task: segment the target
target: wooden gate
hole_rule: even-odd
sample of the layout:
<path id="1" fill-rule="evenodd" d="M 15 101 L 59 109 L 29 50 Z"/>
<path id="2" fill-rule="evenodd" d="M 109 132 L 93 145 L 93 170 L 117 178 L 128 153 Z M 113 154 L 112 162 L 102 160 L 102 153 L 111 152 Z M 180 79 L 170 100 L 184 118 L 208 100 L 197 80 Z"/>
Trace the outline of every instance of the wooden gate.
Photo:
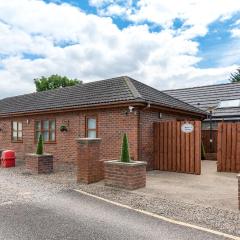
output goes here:
<path id="1" fill-rule="evenodd" d="M 240 172 L 240 123 L 219 123 L 218 126 L 218 137 L 217 166 L 218 164 L 217 170 L 220 172 Z"/>
<path id="2" fill-rule="evenodd" d="M 164 121 L 162 122 L 154 123 L 154 167 L 156 170 L 177 172 L 197 174 L 201 174 L 201 121 L 189 121 L 188 123 L 192 124 L 195 127 L 191 133 L 186 133 L 181 130 L 182 125 L 187 122 L 179 121 Z"/>
<path id="3" fill-rule="evenodd" d="M 214 129 L 214 130 L 201 130 L 202 140 L 204 147 L 206 155 L 206 159 L 209 160 L 217 160 L 217 135 L 218 131 Z M 212 143 L 210 142 L 211 136 L 212 134 Z"/>

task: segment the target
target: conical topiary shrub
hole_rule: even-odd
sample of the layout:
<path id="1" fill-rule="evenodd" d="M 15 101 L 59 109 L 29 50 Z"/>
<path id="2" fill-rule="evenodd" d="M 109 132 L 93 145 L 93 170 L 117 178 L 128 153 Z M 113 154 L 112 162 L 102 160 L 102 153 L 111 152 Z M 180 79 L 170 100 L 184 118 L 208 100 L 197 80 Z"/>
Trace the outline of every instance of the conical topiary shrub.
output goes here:
<path id="1" fill-rule="evenodd" d="M 43 138 L 41 133 L 38 140 L 38 141 L 36 154 L 41 155 L 43 154 Z"/>
<path id="2" fill-rule="evenodd" d="M 205 148 L 202 140 L 201 142 L 201 158 L 202 160 L 206 160 L 206 155 Z"/>
<path id="3" fill-rule="evenodd" d="M 126 163 L 130 162 L 130 156 L 129 151 L 128 140 L 126 132 L 123 137 L 122 146 L 121 158 L 121 162 L 128 162 Z"/>

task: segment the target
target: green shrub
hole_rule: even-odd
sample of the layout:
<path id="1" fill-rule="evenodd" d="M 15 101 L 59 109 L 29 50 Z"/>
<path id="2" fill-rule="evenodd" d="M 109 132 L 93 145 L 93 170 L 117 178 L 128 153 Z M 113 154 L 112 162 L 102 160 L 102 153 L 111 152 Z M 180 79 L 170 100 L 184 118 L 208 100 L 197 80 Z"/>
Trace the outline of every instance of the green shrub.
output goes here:
<path id="1" fill-rule="evenodd" d="M 121 158 L 121 162 L 130 162 L 130 156 L 129 152 L 128 139 L 126 132 L 123 137 L 122 146 Z"/>
<path id="2" fill-rule="evenodd" d="M 201 158 L 202 160 L 206 160 L 206 154 L 204 145 L 202 141 L 201 142 Z"/>
<path id="3" fill-rule="evenodd" d="M 38 141 L 36 154 L 41 155 L 43 154 L 43 138 L 41 133 L 38 140 Z"/>

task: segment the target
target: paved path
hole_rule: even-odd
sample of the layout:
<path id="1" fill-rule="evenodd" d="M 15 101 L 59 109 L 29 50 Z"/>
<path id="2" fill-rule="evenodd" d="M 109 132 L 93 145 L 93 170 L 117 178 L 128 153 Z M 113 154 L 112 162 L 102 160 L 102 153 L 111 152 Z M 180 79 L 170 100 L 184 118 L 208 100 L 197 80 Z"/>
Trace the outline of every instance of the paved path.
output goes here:
<path id="1" fill-rule="evenodd" d="M 138 240 L 143 239 L 156 239 L 160 240 L 181 239 L 224 239 L 214 235 L 188 228 L 172 224 L 138 213 L 134 211 L 115 206 L 75 192 L 70 191 L 58 194 L 45 202 L 11 203 L 6 203 L 0 207 L 0 239 L 9 240 L 23 240 L 64 239 L 82 239 L 112 239 L 116 240 L 125 239 L 134 239 Z"/>
<path id="2" fill-rule="evenodd" d="M 111 239 L 116 240 L 120 239 L 127 240 L 155 239 L 160 240 L 197 239 L 224 239 L 224 238 L 208 233 L 185 227 L 169 223 L 143 214 L 105 202 L 68 189 L 75 186 L 65 186 L 41 180 L 47 178 L 47 176 L 31 176 L 23 175 L 19 169 L 6 170 L 0 169 L 0 240 L 68 240 L 92 240 Z"/>

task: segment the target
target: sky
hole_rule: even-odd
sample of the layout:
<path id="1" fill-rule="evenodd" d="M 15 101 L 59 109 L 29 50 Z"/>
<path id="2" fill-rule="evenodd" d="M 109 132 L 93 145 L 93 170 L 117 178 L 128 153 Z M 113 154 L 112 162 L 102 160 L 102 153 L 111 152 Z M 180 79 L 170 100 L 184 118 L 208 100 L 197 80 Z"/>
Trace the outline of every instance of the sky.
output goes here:
<path id="1" fill-rule="evenodd" d="M 240 65 L 240 0 L 125 0 L 0 0 L 0 80 L 1 98 L 27 93 L 35 91 L 33 79 L 54 74 L 64 75 L 70 78 L 76 78 L 86 82 L 127 75 L 160 90 L 224 83 L 228 82 L 230 73 L 235 71 Z"/>

